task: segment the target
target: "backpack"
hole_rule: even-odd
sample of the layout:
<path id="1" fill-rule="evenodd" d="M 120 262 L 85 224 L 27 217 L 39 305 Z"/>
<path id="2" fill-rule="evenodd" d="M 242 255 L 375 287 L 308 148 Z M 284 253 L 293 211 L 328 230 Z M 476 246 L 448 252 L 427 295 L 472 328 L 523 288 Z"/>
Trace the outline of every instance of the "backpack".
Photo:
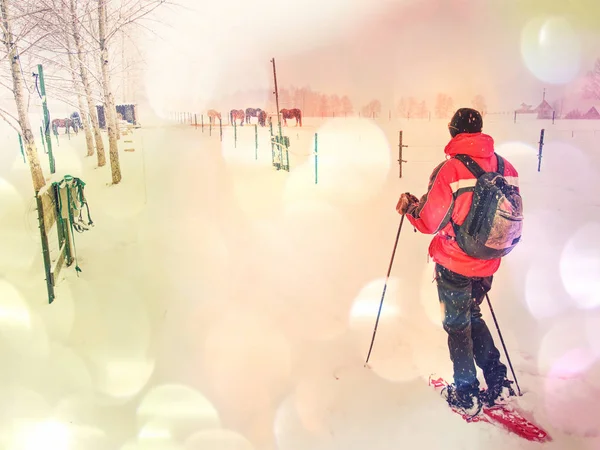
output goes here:
<path id="1" fill-rule="evenodd" d="M 497 154 L 498 168 L 497 172 L 485 172 L 470 156 L 459 154 L 454 157 L 463 163 L 477 179 L 473 192 L 473 200 L 469 211 L 463 224 L 458 225 L 452 221 L 457 243 L 462 250 L 468 255 L 475 258 L 485 260 L 500 258 L 508 254 L 514 248 L 521 238 L 523 219 L 522 199 L 516 187 L 509 184 L 504 177 L 504 159 Z"/>

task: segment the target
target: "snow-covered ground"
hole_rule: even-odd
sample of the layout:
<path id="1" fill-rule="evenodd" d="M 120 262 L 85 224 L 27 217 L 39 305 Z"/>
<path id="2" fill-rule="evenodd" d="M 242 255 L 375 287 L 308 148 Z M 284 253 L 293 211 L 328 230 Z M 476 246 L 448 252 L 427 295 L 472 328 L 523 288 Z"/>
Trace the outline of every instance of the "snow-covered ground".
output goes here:
<path id="1" fill-rule="evenodd" d="M 425 449 L 533 448 L 538 446 L 481 423 L 466 424 L 426 383 L 430 373 L 452 376 L 427 247 L 431 237 L 418 234 L 407 224 L 402 230 L 369 368 L 364 366 L 399 221 L 394 207 L 401 192 L 425 193 L 430 172 L 443 158 L 443 148 L 449 139 L 445 121 L 405 121 L 304 118 L 304 127 L 283 129 L 291 141 L 291 173 L 272 168 L 268 129 L 259 128 L 258 150 L 255 154 L 254 126 L 239 128 L 237 144 L 231 127 L 225 127 L 222 144 L 218 132 L 171 123 L 143 127 L 133 134 L 134 152 L 121 152 L 123 183 L 110 187 L 110 167 L 96 168 L 95 157 L 85 158 L 84 135 L 62 139 L 55 149 L 57 176 L 68 174 L 84 179 L 94 228 L 75 237 L 80 276 L 71 268 L 63 269 L 54 304 L 47 304 L 40 240 L 28 168 L 21 157 L 15 132 L 4 132 L 0 179 L 0 434 L 1 448 L 70 450 L 259 449 L 396 449 L 415 446 Z M 495 138 L 498 152 L 513 162 L 520 174 L 526 214 L 524 241 L 503 262 L 490 295 L 524 395 L 518 400 L 554 438 L 547 448 L 595 450 L 600 448 L 600 165 L 600 122 L 514 120 L 509 116 L 487 116 L 483 129 Z M 398 179 L 398 131 L 403 129 L 404 174 Z M 537 172 L 537 150 L 541 127 L 546 129 L 541 172 Z M 318 180 L 315 184 L 314 133 L 318 133 Z M 494 330 L 487 306 L 483 315 Z M 50 174 L 40 145 L 45 174 Z"/>

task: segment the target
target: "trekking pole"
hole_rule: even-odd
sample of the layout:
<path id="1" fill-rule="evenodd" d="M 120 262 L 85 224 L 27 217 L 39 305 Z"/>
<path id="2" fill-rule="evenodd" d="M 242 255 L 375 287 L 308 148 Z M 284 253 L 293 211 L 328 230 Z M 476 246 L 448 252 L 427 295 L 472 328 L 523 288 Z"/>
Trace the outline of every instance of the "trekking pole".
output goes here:
<path id="1" fill-rule="evenodd" d="M 486 292 L 486 297 L 488 304 L 500 338 L 504 351 L 516 385 L 518 391 L 518 395 L 522 397 L 522 395 L 511 361 L 504 341 L 494 311 L 488 294 Z"/>
<path id="2" fill-rule="evenodd" d="M 387 273 L 382 295 L 381 299 L 374 329 L 367 357 L 365 362 L 365 366 L 367 365 L 371 354 L 378 325 L 385 295 L 387 287 L 387 284 L 391 271 L 396 250 L 398 242 L 404 219 L 405 214 L 403 214 L 400 222 L 396 237 L 394 246 Z"/>

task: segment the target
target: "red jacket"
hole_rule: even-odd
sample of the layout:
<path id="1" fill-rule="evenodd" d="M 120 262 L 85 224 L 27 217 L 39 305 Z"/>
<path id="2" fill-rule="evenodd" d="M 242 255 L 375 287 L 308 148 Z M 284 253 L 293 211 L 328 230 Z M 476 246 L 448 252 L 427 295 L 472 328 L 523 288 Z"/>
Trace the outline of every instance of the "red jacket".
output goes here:
<path id="1" fill-rule="evenodd" d="M 451 157 L 457 154 L 465 154 L 471 157 L 486 171 L 497 171 L 497 162 L 494 152 L 494 142 L 491 136 L 481 133 L 461 133 L 451 140 L 445 148 L 446 160 L 435 168 L 430 178 L 428 192 L 421 198 L 417 209 L 406 216 L 415 228 L 424 234 L 436 234 L 429 247 L 429 254 L 435 262 L 452 271 L 468 277 L 483 277 L 492 275 L 499 269 L 500 259 L 481 260 L 465 255 L 456 242 L 451 220 L 459 225 L 463 223 L 468 213 L 473 197 L 472 191 L 476 181 L 474 175 L 458 160 Z M 518 174 L 514 167 L 505 159 L 504 175 L 509 184 L 518 186 Z"/>

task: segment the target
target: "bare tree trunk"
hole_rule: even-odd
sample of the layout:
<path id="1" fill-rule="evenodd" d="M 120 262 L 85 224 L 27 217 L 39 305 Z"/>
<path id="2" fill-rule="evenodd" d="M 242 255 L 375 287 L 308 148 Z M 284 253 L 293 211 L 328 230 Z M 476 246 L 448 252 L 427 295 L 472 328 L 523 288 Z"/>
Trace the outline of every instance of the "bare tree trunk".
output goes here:
<path id="1" fill-rule="evenodd" d="M 114 122 L 114 127 L 116 135 L 117 140 L 120 140 L 120 131 L 118 114 L 116 111 L 116 104 L 114 98 L 114 94 L 112 89 L 108 89 L 109 97 L 108 103 L 113 106 L 111 106 L 113 114 Z M 105 19 L 104 24 L 105 27 L 104 38 L 106 38 L 106 28 L 108 25 L 108 11 L 106 7 L 106 2 L 109 0 L 104 0 L 104 15 Z M 108 55 L 108 45 L 106 39 L 104 44 L 107 50 Z M 103 58 L 103 64 L 108 64 L 106 61 L 105 63 Z M 109 74 L 109 83 L 110 81 L 110 71 Z"/>
<path id="2" fill-rule="evenodd" d="M 3 32 L 3 38 L 7 51 L 8 60 L 10 64 L 13 84 L 13 91 L 18 113 L 19 122 L 26 151 L 35 192 L 38 192 L 46 183 L 40 164 L 33 134 L 32 132 L 24 97 L 22 76 L 19 63 L 19 56 L 13 34 L 11 21 L 8 10 L 8 0 L 0 0 L 0 10 Z"/>
<path id="3" fill-rule="evenodd" d="M 84 61 L 84 51 L 77 23 L 77 12 L 75 0 L 70 0 L 71 25 L 72 27 L 71 31 L 74 39 L 79 67 L 79 73 L 84 88 L 86 100 L 92 125 L 96 146 L 98 165 L 100 168 L 106 164 L 105 150 L 97 114 L 92 95 L 92 91 Z"/>
<path id="4" fill-rule="evenodd" d="M 80 84 L 77 79 L 77 66 L 74 55 L 73 56 L 71 45 L 71 37 L 69 33 L 65 33 L 69 63 L 73 82 L 73 86 L 76 91 L 79 111 L 81 116 L 81 123 L 85 133 L 87 152 L 87 156 L 94 156 L 94 141 L 91 129 L 90 128 L 88 120 L 88 115 L 86 111 L 83 94 L 81 93 Z"/>
<path id="5" fill-rule="evenodd" d="M 111 89 L 109 68 L 108 51 L 106 40 L 106 0 L 99 0 L 98 5 L 98 19 L 99 28 L 98 28 L 100 47 L 100 53 L 104 96 L 107 106 L 105 111 L 109 141 L 109 150 L 113 185 L 119 183 L 122 179 L 119 160 L 117 135 L 115 127 L 116 119 L 116 111 Z"/>

